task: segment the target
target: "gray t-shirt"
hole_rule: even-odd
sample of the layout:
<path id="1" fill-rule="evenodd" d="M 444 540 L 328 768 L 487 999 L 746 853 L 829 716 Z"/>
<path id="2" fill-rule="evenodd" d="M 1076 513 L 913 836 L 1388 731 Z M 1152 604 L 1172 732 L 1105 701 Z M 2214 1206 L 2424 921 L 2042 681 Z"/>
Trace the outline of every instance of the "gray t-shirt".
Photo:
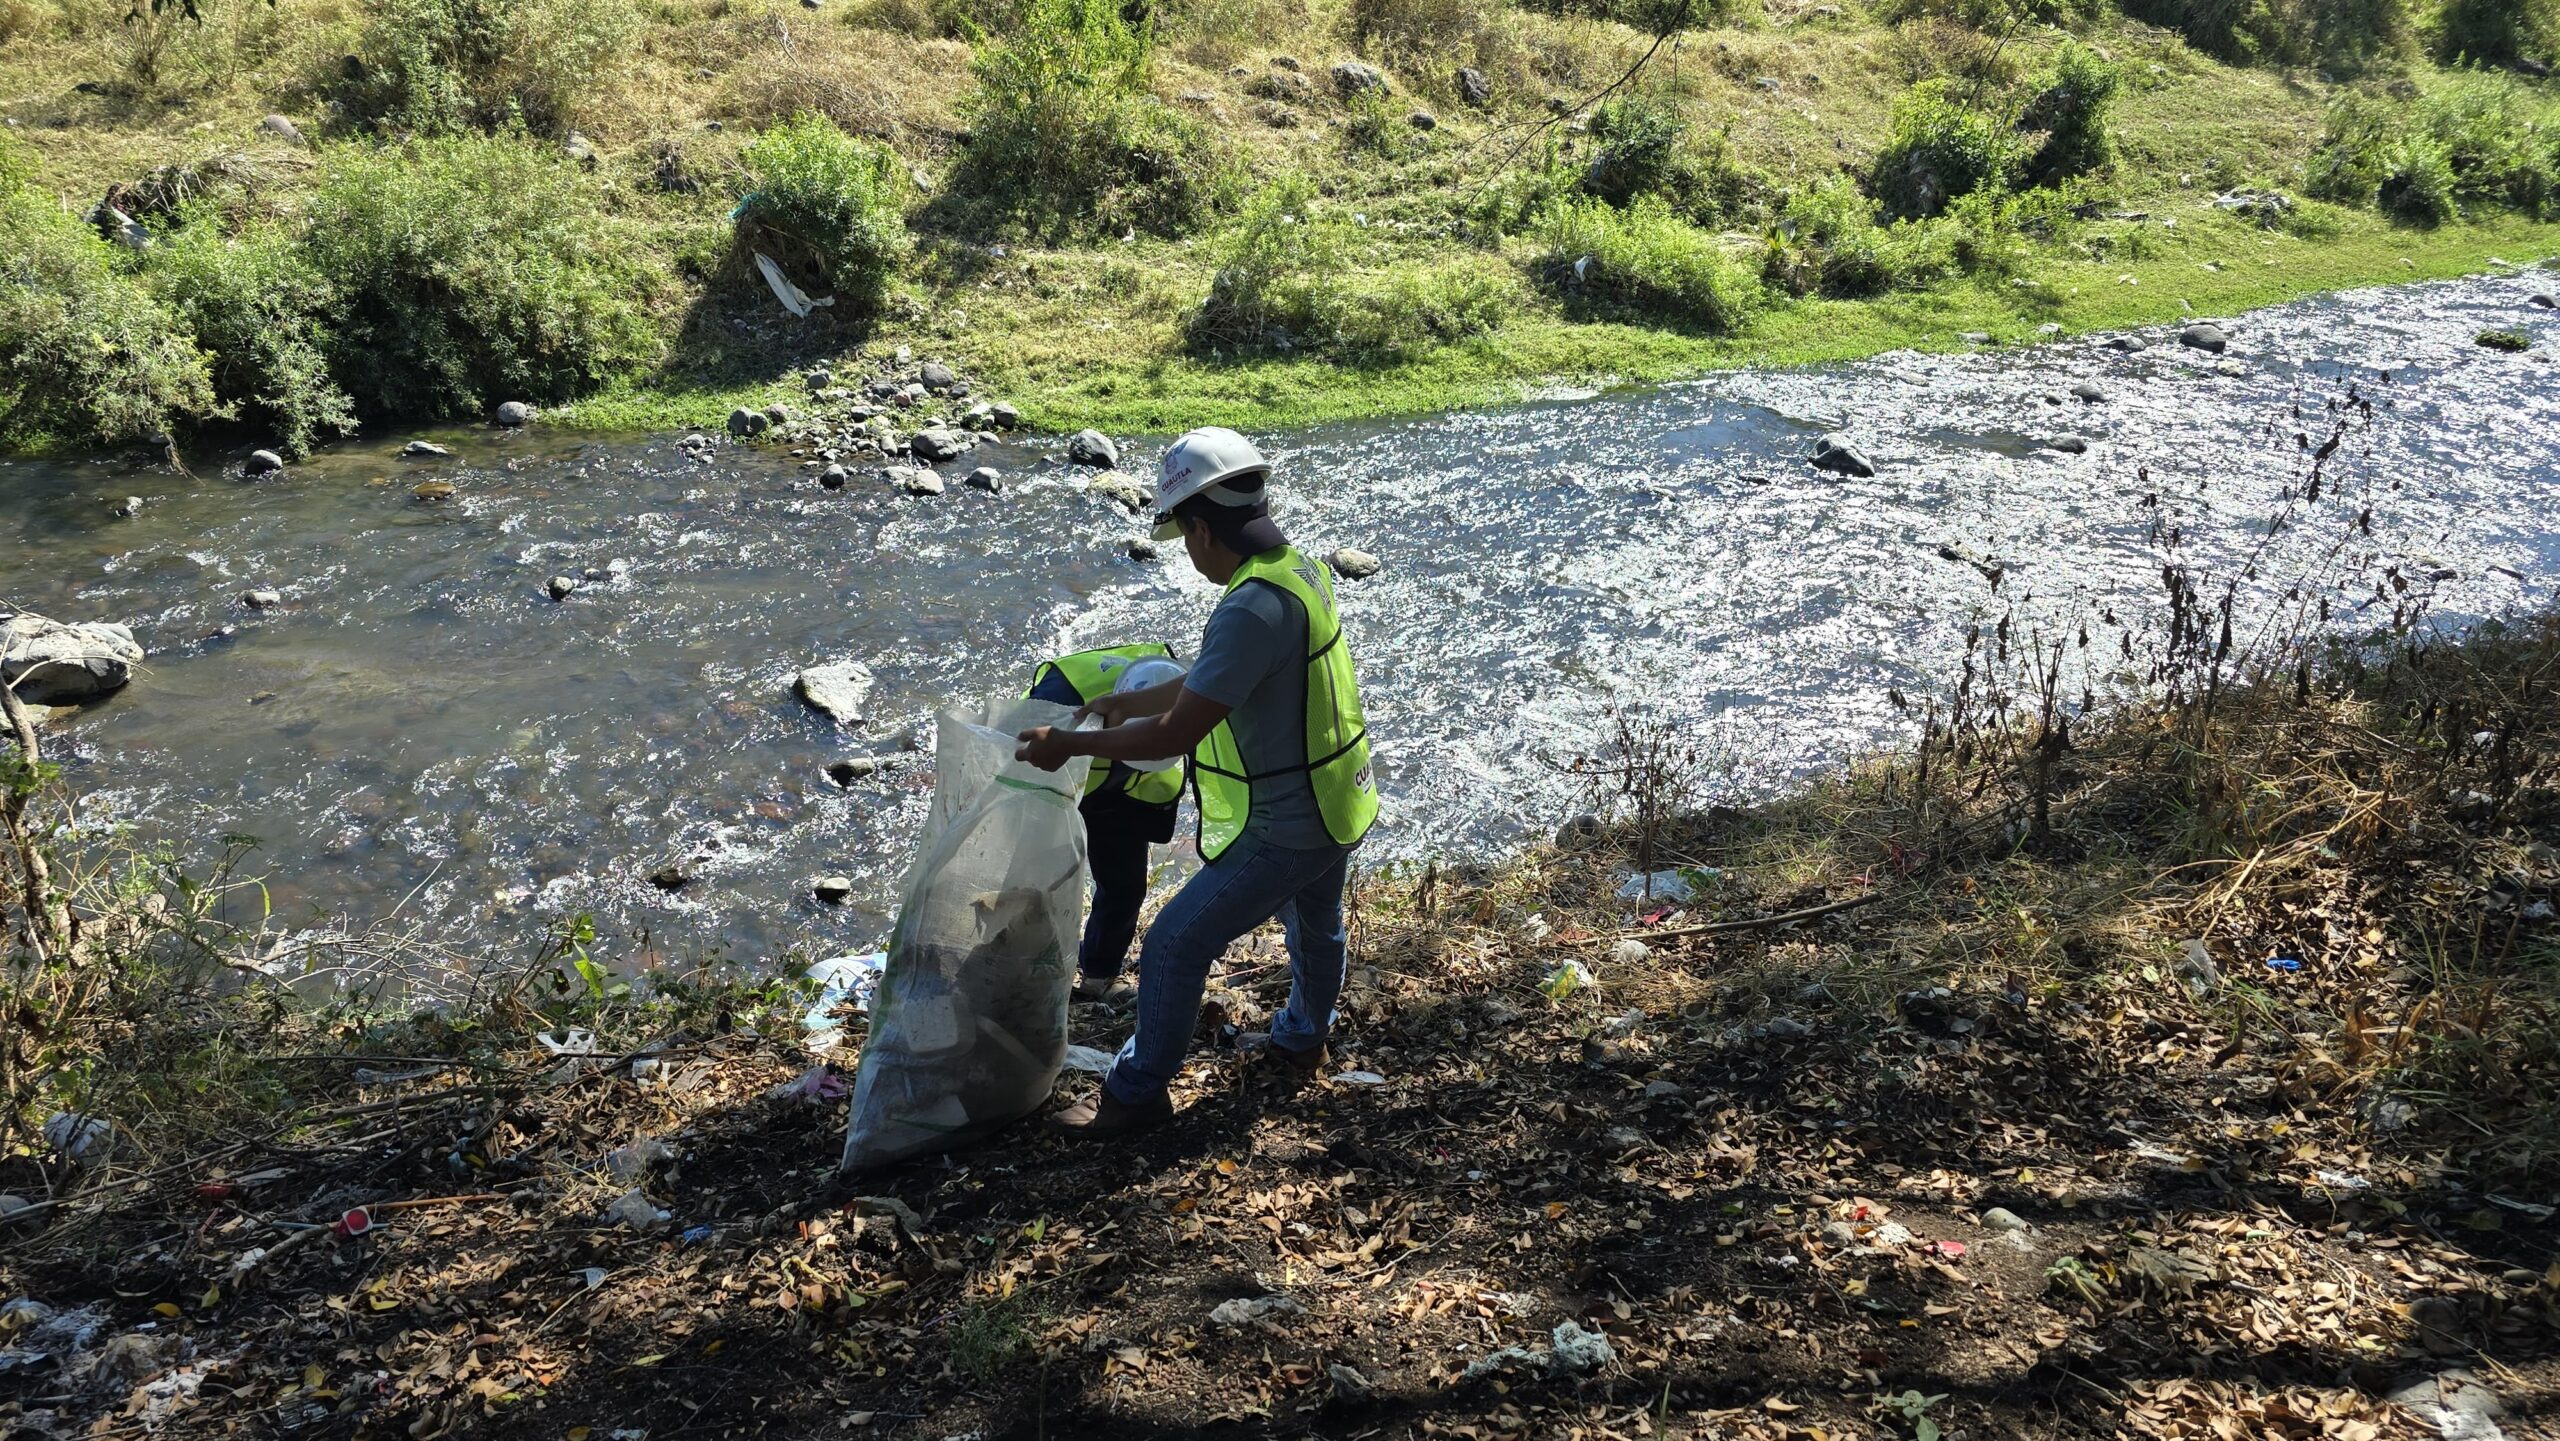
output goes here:
<path id="1" fill-rule="evenodd" d="M 1254 780 L 1245 833 L 1270 845 L 1315 850 L 1335 844 L 1324 822 L 1305 764 L 1306 613 L 1299 599 L 1270 584 L 1248 582 L 1223 598 L 1207 624 L 1200 654 L 1183 684 L 1201 697 L 1231 707 L 1228 719 L 1249 775 L 1263 778 Z"/>

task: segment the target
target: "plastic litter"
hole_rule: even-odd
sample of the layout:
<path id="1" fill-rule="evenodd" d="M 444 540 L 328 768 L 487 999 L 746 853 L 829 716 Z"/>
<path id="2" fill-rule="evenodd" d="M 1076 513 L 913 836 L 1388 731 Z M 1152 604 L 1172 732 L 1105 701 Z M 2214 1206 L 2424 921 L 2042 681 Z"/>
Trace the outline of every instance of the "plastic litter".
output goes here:
<path id="1" fill-rule="evenodd" d="M 1078 757 L 1052 774 L 1015 761 L 1016 734 L 1035 725 L 1068 725 L 1070 708 L 1030 699 L 1000 699 L 938 716 L 935 793 L 918 853 L 902 884 L 901 907 L 857 1072 L 842 1166 L 849 1171 L 951 1147 L 1032 1112 L 1049 1097 L 1065 1056 L 1075 951 L 1082 924 L 1086 863 L 1084 826 L 1077 810 L 1090 761 Z"/>
<path id="2" fill-rule="evenodd" d="M 689 1245 L 701 1244 L 707 1242 L 713 1233 L 713 1228 L 707 1224 L 697 1224 L 685 1228 L 680 1237 L 682 1244 Z"/>
<path id="3" fill-rule="evenodd" d="M 107 1122 L 97 1117 L 58 1112 L 48 1117 L 42 1128 L 46 1141 L 58 1152 L 75 1163 L 85 1162 L 100 1152 L 111 1136 L 112 1130 Z"/>
<path id="4" fill-rule="evenodd" d="M 1630 875 L 1616 891 L 1617 898 L 1624 900 L 1657 900 L 1677 902 L 1693 899 L 1698 885 L 1690 878 L 1694 876 L 1712 881 L 1722 874 L 1710 867 L 1687 871 L 1669 869 Z"/>
<path id="5" fill-rule="evenodd" d="M 762 252 L 755 252 L 754 259 L 758 270 L 780 303 L 795 317 L 806 317 L 813 308 L 835 305 L 835 297 L 811 298 L 785 276 L 776 262 Z"/>
<path id="6" fill-rule="evenodd" d="M 1114 685 L 1114 694 L 1124 694 L 1151 688 L 1170 680 L 1179 679 L 1188 673 L 1178 662 L 1160 658 L 1147 658 L 1128 663 Z M 1168 757 L 1154 760 L 1120 762 L 1124 767 L 1143 772 L 1158 772 L 1166 770 L 1180 763 L 1180 757 Z M 1105 661 L 1106 675 L 1111 662 Z"/>
<path id="7" fill-rule="evenodd" d="M 653 1205 L 641 1191 L 633 1189 L 619 1196 L 605 1211 L 606 1218 L 633 1230 L 644 1231 L 671 1220 L 671 1213 Z"/>
<path id="8" fill-rule="evenodd" d="M 1563 1000 L 1581 991 L 1597 989 L 1598 980 L 1579 960 L 1569 960 L 1560 965 L 1545 978 L 1540 987 L 1541 991 L 1552 999 Z"/>
<path id="9" fill-rule="evenodd" d="M 776 1100 L 806 1104 L 825 1104 L 844 1098 L 851 1090 L 844 1075 L 831 1065 L 822 1063 L 810 1068 L 799 1076 L 778 1085 L 768 1092 L 769 1097 Z"/>
<path id="10" fill-rule="evenodd" d="M 1371 1086 L 1386 1084 L 1386 1078 L 1380 1073 L 1364 1070 L 1349 1070 L 1336 1075 L 1333 1079 L 1338 1083 Z"/>
<path id="11" fill-rule="evenodd" d="M 676 1160 L 676 1153 L 661 1140 L 644 1136 L 612 1151 L 605 1157 L 605 1169 L 612 1178 L 627 1185 L 645 1178 L 652 1170 Z"/>
<path id="12" fill-rule="evenodd" d="M 1305 1307 L 1293 1297 L 1283 1295 L 1268 1295 L 1248 1298 L 1235 1298 L 1221 1303 L 1210 1312 L 1211 1323 L 1225 1327 L 1237 1327 L 1278 1317 L 1304 1315 Z"/>
<path id="13" fill-rule="evenodd" d="M 1108 1073 L 1116 1058 L 1114 1053 L 1082 1045 L 1071 1045 L 1066 1048 L 1062 1065 L 1065 1069 L 1103 1076 Z"/>
<path id="14" fill-rule="evenodd" d="M 585 1028 L 570 1027 L 564 1029 L 558 1040 L 547 1033 L 537 1033 L 535 1039 L 552 1056 L 574 1057 L 600 1055 L 593 1032 Z"/>
<path id="15" fill-rule="evenodd" d="M 329 1228 L 332 1234 L 342 1239 L 348 1239 L 368 1233 L 375 1225 L 372 1215 L 367 1208 L 357 1207 L 348 1210 Z"/>
<path id="16" fill-rule="evenodd" d="M 807 1039 L 814 1049 L 826 1050 L 841 1040 L 842 1032 L 832 1013 L 849 999 L 857 1010 L 869 1012 L 888 961 L 885 950 L 862 954 L 838 956 L 822 960 L 809 967 L 804 976 L 820 984 L 820 991 L 800 1023 L 811 1034 Z"/>
<path id="17" fill-rule="evenodd" d="M 2366 1189 L 2371 1185 L 2370 1181 L 2360 1176 L 2329 1169 L 2315 1170 L 2315 1179 L 2324 1185 L 2341 1189 L 2354 1190 Z"/>
<path id="18" fill-rule="evenodd" d="M 2299 959 L 2287 956 L 2269 956 L 2264 963 L 2269 970 L 2286 973 L 2299 972 L 2304 965 Z"/>

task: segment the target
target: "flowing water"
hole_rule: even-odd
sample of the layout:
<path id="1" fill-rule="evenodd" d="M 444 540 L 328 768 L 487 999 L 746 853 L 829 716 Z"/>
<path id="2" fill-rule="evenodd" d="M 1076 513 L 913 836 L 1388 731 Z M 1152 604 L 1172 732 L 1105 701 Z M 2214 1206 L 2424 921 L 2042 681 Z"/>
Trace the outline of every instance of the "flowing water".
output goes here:
<path id="1" fill-rule="evenodd" d="M 0 605 L 131 624 L 151 656 L 130 688 L 57 723 L 55 745 L 92 821 L 122 818 L 202 864 L 228 832 L 249 835 L 280 927 L 418 926 L 459 958 L 516 959 L 564 916 L 593 913 L 616 962 L 829 954 L 880 936 L 930 781 L 929 711 L 944 698 L 1015 686 L 1041 655 L 1134 637 L 1192 643 L 1214 595 L 1179 559 L 1130 560 L 1138 526 L 1041 445 L 985 447 L 945 471 L 992 463 L 1012 477 L 1008 493 L 911 498 L 864 479 L 829 493 L 789 454 L 721 445 L 696 460 L 667 438 L 568 435 L 434 430 L 451 460 L 400 460 L 407 433 L 370 435 L 258 483 L 103 463 L 0 462 Z M 2230 375 L 2165 333 L 2136 355 L 2085 342 L 1770 373 L 1262 437 L 1279 456 L 1283 520 L 1308 549 L 1356 544 L 1386 559 L 1381 576 L 1343 587 L 1388 798 L 1375 858 L 1495 843 L 1551 826 L 1586 796 L 1565 766 L 1603 741 L 1613 703 L 1692 724 L 1746 787 L 1796 774 L 1908 731 L 1887 690 L 1925 693 L 1950 673 L 1967 622 L 2006 600 L 2130 610 L 2159 589 L 2155 521 L 2175 520 L 2190 563 L 2227 569 L 2261 542 L 2269 514 L 2299 477 L 2293 413 L 2359 388 L 2381 412 L 2345 458 L 2386 516 L 2370 546 L 2433 582 L 2438 613 L 2477 614 L 2549 599 L 2560 570 L 2560 318 L 2527 305 L 2533 275 L 2330 296 L 2233 321 Z M 877 672 L 869 724 L 840 729 L 793 698 L 799 666 L 848 657 Z M 1864 481 L 1814 471 L 1802 460 L 1816 435 L 1845 425 L 1880 467 Z M 2511 356 L 2472 343 L 2483 326 L 2523 325 L 2538 349 Z M 1973 568 L 1936 554 L 1952 542 L 2006 567 L 1999 600 Z M 544 579 L 593 565 L 612 577 L 555 603 Z M 851 754 L 880 757 L 879 774 L 839 788 L 823 768 Z M 697 879 L 670 895 L 647 879 L 664 862 L 688 861 Z M 853 878 L 851 905 L 810 899 L 819 874 Z M 269 585 L 285 603 L 251 612 L 238 597 Z M 1149 474 L 1157 442 L 1138 442 L 1123 465 Z M 449 500 L 415 498 L 427 479 L 453 483 Z M 2045 448 L 2065 434 L 2089 439 L 2086 455 Z M 2102 404 L 2069 397 L 2087 379 L 2110 393 Z"/>

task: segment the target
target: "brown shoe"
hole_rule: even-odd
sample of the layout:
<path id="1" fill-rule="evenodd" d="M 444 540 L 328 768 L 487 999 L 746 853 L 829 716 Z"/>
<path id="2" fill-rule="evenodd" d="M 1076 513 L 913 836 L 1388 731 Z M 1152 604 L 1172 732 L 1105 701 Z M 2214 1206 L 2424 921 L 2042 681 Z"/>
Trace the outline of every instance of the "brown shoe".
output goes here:
<path id="1" fill-rule="evenodd" d="M 1295 1080 L 1311 1080 L 1319 1074 L 1330 1058 L 1323 1042 L 1301 1049 L 1284 1046 L 1266 1032 L 1248 1032 L 1237 1036 L 1237 1052 L 1248 1067 L 1272 1066 L 1278 1068 L 1278 1073 Z"/>
<path id="2" fill-rule="evenodd" d="M 1135 1104 L 1122 1102 L 1105 1088 L 1046 1119 L 1045 1125 L 1051 1132 L 1072 1139 L 1100 1141 L 1114 1139 L 1158 1126 L 1171 1118 L 1175 1111 L 1168 1094 L 1159 1094 L 1150 1101 Z"/>

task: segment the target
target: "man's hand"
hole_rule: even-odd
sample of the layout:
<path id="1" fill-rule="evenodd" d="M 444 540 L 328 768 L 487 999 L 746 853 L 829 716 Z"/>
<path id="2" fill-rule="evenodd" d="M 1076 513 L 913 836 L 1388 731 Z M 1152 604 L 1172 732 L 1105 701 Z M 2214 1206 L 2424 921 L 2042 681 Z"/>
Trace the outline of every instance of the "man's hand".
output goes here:
<path id="1" fill-rule="evenodd" d="M 1099 717 L 1103 728 L 1118 727 L 1137 713 L 1131 706 L 1132 696 L 1114 693 L 1102 696 L 1079 708 L 1074 716 L 1079 722 L 1090 717 Z"/>
<path id="2" fill-rule="evenodd" d="M 1069 745 L 1070 732 L 1047 726 L 1041 726 L 1019 733 L 1015 759 L 1044 771 L 1055 772 L 1076 754 Z"/>

